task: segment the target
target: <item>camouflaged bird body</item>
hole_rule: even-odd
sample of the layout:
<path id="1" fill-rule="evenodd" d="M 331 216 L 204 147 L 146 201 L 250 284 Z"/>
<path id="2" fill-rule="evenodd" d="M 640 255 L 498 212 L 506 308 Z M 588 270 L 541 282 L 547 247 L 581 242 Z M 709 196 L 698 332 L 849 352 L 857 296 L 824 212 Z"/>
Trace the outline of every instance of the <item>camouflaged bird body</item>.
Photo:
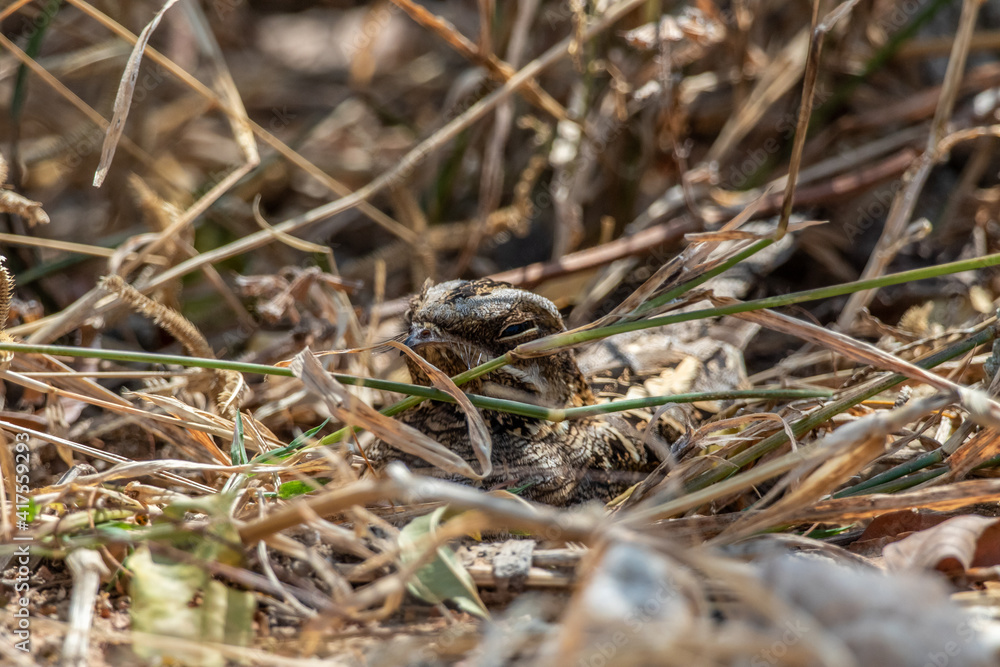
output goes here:
<path id="1" fill-rule="evenodd" d="M 491 435 L 493 473 L 480 483 L 484 488 L 521 488 L 523 497 L 559 506 L 594 499 L 608 501 L 642 479 L 636 472 L 649 469 L 645 447 L 624 435 L 613 423 L 602 419 L 582 419 L 556 423 L 489 410 L 480 411 Z M 452 376 L 505 353 L 520 344 L 565 330 L 560 314 L 551 302 L 533 293 L 487 279 L 471 281 L 452 281 L 424 288 L 420 295 L 412 297 L 405 319 L 408 330 L 406 344 L 444 372 Z M 546 356 L 519 360 L 462 386 L 466 392 L 559 408 L 594 404 L 595 399 L 570 350 Z M 400 415 L 401 420 L 435 439 L 478 468 L 469 438 L 466 416 L 457 404 L 427 401 Z M 401 460 L 413 470 L 466 482 L 470 480 L 434 470 L 424 461 L 377 441 L 367 454 L 379 470 L 391 460 Z M 428 377 L 413 361 L 406 359 L 411 376 L 417 384 L 430 385 Z"/>

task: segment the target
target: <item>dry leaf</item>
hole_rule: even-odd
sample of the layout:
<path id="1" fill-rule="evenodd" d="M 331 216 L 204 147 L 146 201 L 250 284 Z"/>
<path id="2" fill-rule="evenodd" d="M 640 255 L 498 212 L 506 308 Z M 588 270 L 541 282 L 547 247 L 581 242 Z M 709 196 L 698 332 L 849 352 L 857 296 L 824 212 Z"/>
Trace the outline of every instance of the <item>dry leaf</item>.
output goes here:
<path id="1" fill-rule="evenodd" d="M 972 567 L 986 567 L 1000 564 L 1000 520 L 976 515 L 965 515 L 950 519 L 934 527 L 916 533 L 900 541 L 887 546 L 884 553 L 887 564 L 894 569 L 936 569 L 947 572 L 964 571 Z"/>

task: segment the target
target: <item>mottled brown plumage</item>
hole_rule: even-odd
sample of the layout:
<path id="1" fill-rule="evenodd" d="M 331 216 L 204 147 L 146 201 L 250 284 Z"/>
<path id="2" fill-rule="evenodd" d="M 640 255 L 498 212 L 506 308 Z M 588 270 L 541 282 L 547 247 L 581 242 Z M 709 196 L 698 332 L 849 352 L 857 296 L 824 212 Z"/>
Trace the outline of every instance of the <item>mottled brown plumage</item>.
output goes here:
<path id="1" fill-rule="evenodd" d="M 551 504 L 564 505 L 596 499 L 606 502 L 640 480 L 649 463 L 645 447 L 604 419 L 584 419 L 555 423 L 488 410 L 481 411 L 492 438 L 493 473 L 481 483 L 484 488 L 522 488 L 522 496 Z M 471 281 L 458 280 L 427 287 L 411 299 L 405 318 L 407 333 L 406 344 L 444 372 L 452 376 L 502 354 L 523 343 L 564 330 L 563 320 L 552 302 L 533 293 L 487 279 Z M 596 401 L 570 350 L 548 356 L 519 360 L 463 386 L 467 392 L 560 408 L 591 404 Z M 471 463 L 475 462 L 464 413 L 456 404 L 427 401 L 401 415 L 400 419 L 442 443 Z M 392 460 L 400 460 L 424 474 L 435 474 L 428 464 L 378 441 L 368 453 L 378 469 Z M 415 363 L 407 359 L 413 382 L 428 385 L 430 381 Z"/>

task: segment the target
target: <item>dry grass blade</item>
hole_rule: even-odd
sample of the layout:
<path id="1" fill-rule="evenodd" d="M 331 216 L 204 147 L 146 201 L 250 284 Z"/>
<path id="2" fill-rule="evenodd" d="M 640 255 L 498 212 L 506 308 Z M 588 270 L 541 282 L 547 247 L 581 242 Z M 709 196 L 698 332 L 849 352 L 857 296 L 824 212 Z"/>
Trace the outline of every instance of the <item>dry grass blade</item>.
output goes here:
<path id="1" fill-rule="evenodd" d="M 770 413 L 753 413 L 731 418 L 723 419 L 718 419 L 703 425 L 691 433 L 688 439 L 691 443 L 697 445 L 699 441 L 713 432 L 744 426 L 761 420 L 775 422 L 786 434 L 793 450 L 797 448 L 798 442 L 787 420 L 779 415 Z"/>
<path id="2" fill-rule="evenodd" d="M 92 458 L 113 463 L 135 463 L 130 459 L 122 456 L 68 440 L 60 437 L 0 420 L 0 427 L 12 433 L 22 433 L 45 442 L 53 443 Z M 216 492 L 213 488 L 168 472 L 161 473 L 161 475 L 172 483 L 205 493 L 211 493 Z M 196 468 L 199 464 L 191 464 Z"/>
<path id="3" fill-rule="evenodd" d="M 295 357 L 290 366 L 294 374 L 313 392 L 322 398 L 333 415 L 344 423 L 361 427 L 372 432 L 375 436 L 406 453 L 422 458 L 440 469 L 475 480 L 481 479 L 489 472 L 478 473 L 461 457 L 414 428 L 383 415 L 348 391 L 325 371 L 310 351 L 306 350 Z"/>
<path id="4" fill-rule="evenodd" d="M 813 523 L 836 522 L 842 524 L 868 519 L 887 513 L 901 510 L 912 511 L 919 509 L 947 512 L 968 508 L 977 504 L 993 502 L 1000 492 L 1000 480 L 989 479 L 963 481 L 922 490 L 891 494 L 873 494 L 820 501 L 811 507 L 799 510 L 790 520 L 796 523 Z"/>
<path id="5" fill-rule="evenodd" d="M 152 404 L 173 417 L 135 410 L 139 414 L 145 414 L 147 419 L 162 421 L 164 423 L 175 423 L 188 430 L 188 434 L 205 450 L 211 458 L 223 464 L 230 464 L 229 457 L 220 450 L 210 436 L 221 438 L 231 437 L 233 430 L 233 423 L 231 419 L 192 407 L 180 399 L 169 396 L 160 396 L 150 392 L 136 392 L 136 396 Z M 265 444 L 252 437 L 247 439 L 261 452 L 280 444 L 274 439 Z"/>
<path id="6" fill-rule="evenodd" d="M 686 234 L 685 237 L 689 242 L 720 242 L 738 240 L 759 240 L 767 237 L 755 232 L 735 230 L 729 231 L 720 231 Z M 828 221 L 810 220 L 791 223 L 787 226 L 787 232 L 794 232 L 820 225 L 827 224 Z"/>
<path id="7" fill-rule="evenodd" d="M 779 238 L 786 233 L 794 202 L 794 197 L 810 119 L 812 112 L 816 84 L 819 72 L 819 62 L 825 35 L 838 22 L 852 10 L 859 0 L 847 0 L 829 13 L 821 23 L 817 24 L 821 0 L 814 0 L 809 51 L 805 66 L 802 99 L 793 147 L 789 165 L 787 181 L 776 234 Z"/>
<path id="8" fill-rule="evenodd" d="M 513 67 L 500 60 L 492 52 L 484 52 L 470 41 L 446 20 L 409 0 L 391 0 L 421 25 L 433 31 L 466 58 L 483 66 L 495 77 L 502 82 L 507 81 L 514 73 Z M 568 116 L 566 110 L 538 85 L 534 80 L 525 83 L 523 94 L 526 99 L 558 120 L 567 120 Z"/>
<path id="9" fill-rule="evenodd" d="M 111 120 L 108 126 L 99 166 L 95 173 L 93 181 L 94 187 L 101 187 L 105 179 L 127 119 L 132 100 L 142 58 L 149 39 L 159 24 L 165 12 L 175 4 L 178 0 L 167 0 L 151 21 L 143 28 L 128 60 L 120 82 Z"/>
<path id="10" fill-rule="evenodd" d="M 985 428 L 967 439 L 953 452 L 948 456 L 949 471 L 940 477 L 936 483 L 941 484 L 946 484 L 964 479 L 975 469 L 991 460 L 996 454 L 996 445 L 999 433 L 996 428 Z"/>
<path id="11" fill-rule="evenodd" d="M 81 243 L 70 242 L 12 234 L 0 234 L 0 243 L 18 246 L 37 247 L 77 254 L 106 258 L 110 257 L 116 252 L 112 249 Z M 148 263 L 153 265 L 162 266 L 166 264 L 166 260 L 161 256 L 153 256 L 147 258 Z"/>
<path id="12" fill-rule="evenodd" d="M 783 483 L 789 489 L 773 505 L 730 527 L 718 539 L 725 541 L 737 540 L 769 527 L 781 525 L 800 512 L 801 507 L 812 505 L 836 489 L 886 451 L 888 436 L 927 414 L 948 404 L 953 398 L 948 394 L 940 394 L 913 402 L 895 410 L 869 415 L 842 426 L 812 447 L 823 452 L 823 458 L 814 469 L 802 468 L 789 472 Z"/>
<path id="13" fill-rule="evenodd" d="M 480 413 L 471 402 L 466 394 L 454 383 L 450 377 L 441 371 L 406 345 L 398 341 L 389 340 L 385 344 L 404 353 L 426 373 L 433 386 L 454 398 L 465 414 L 468 422 L 470 442 L 480 466 L 484 478 L 492 472 L 492 463 L 491 459 L 492 445 L 489 431 Z"/>
<path id="14" fill-rule="evenodd" d="M 862 279 L 882 275 L 899 249 L 898 244 L 911 220 L 918 196 L 924 187 L 935 163 L 946 158 L 947 153 L 943 151 L 941 144 L 947 133 L 948 126 L 959 90 L 979 10 L 983 4 L 982 0 L 963 0 L 958 30 L 953 43 L 941 94 L 938 100 L 932 125 L 923 155 L 911 165 L 903 179 L 904 186 L 899 189 L 894 198 L 880 238 L 862 274 Z M 843 331 L 849 331 L 860 308 L 868 304 L 874 295 L 874 290 L 852 294 L 837 321 L 838 328 Z"/>
<path id="15" fill-rule="evenodd" d="M 981 424 L 995 427 L 1000 426 L 1000 406 L 983 392 L 969 389 L 899 358 L 863 341 L 857 340 L 838 332 L 827 329 L 771 311 L 759 311 L 746 313 L 737 313 L 736 317 L 758 323 L 769 329 L 789 334 L 817 344 L 858 362 L 894 372 L 925 383 L 937 389 L 952 393 L 970 413 L 971 417 Z M 711 297 L 713 302 L 719 305 L 730 305 L 739 302 L 728 298 Z"/>
<path id="16" fill-rule="evenodd" d="M 43 488 L 41 492 L 49 492 L 76 486 L 85 486 L 100 485 L 122 480 L 134 480 L 149 476 L 155 476 L 169 471 L 194 473 L 203 471 L 234 474 L 248 472 L 264 474 L 288 472 L 293 468 L 286 466 L 255 464 L 240 465 L 195 463 L 188 461 L 172 459 L 162 459 L 154 461 L 138 461 L 118 463 L 104 472 L 78 477 L 69 482 Z"/>
<path id="17" fill-rule="evenodd" d="M 126 411 L 132 408 L 131 404 L 119 395 L 76 371 L 60 360 L 46 356 L 38 357 L 21 355 L 16 357 L 10 376 L 3 378 L 8 381 L 25 386 L 31 386 L 44 394 L 51 393 L 56 396 L 65 396 L 73 400 L 92 401 L 106 409 L 120 409 Z M 61 375 L 46 384 L 37 383 L 29 375 L 34 372 L 48 372 L 53 370 Z"/>

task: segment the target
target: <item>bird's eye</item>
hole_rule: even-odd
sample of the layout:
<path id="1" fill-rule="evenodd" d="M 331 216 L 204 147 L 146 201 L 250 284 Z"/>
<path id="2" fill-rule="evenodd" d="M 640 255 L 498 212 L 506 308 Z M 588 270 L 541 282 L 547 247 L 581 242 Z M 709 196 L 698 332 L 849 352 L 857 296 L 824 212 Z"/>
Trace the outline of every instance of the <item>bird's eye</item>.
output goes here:
<path id="1" fill-rule="evenodd" d="M 500 334 L 501 339 L 513 337 L 527 332 L 536 328 L 534 324 L 529 321 L 512 324 L 504 328 Z"/>

